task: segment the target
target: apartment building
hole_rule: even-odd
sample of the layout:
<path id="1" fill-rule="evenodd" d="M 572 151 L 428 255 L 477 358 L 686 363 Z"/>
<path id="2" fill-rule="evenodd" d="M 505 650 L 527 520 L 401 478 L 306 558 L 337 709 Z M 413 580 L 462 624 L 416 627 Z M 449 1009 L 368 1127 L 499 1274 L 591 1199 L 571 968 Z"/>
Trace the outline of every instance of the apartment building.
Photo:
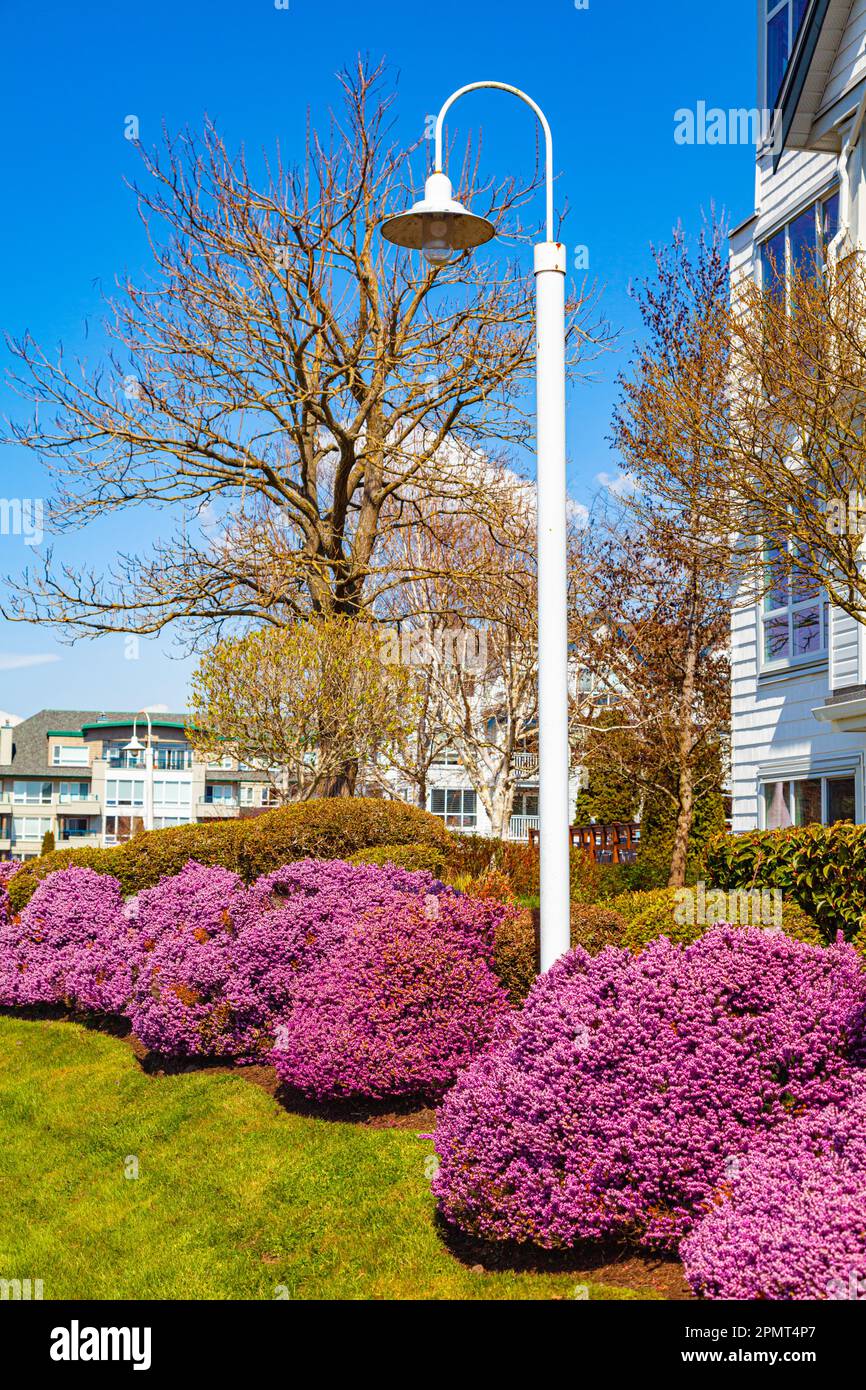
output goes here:
<path id="1" fill-rule="evenodd" d="M 776 583 L 762 599 L 735 607 L 732 624 L 732 822 L 734 831 L 851 819 L 863 823 L 866 810 L 866 629 L 829 603 L 818 590 Z M 805 264 L 807 255 L 841 255 L 866 241 L 866 183 L 864 179 L 864 113 L 866 109 L 866 0 L 758 0 L 759 50 L 758 105 L 778 112 L 772 136 L 757 150 L 755 211 L 731 236 L 732 274 L 754 276 L 767 285 L 776 268 Z"/>
<path id="2" fill-rule="evenodd" d="M 198 760 L 186 736 L 184 714 L 151 714 L 149 732 L 146 716 L 127 712 L 44 710 L 25 720 L 0 722 L 0 858 L 29 859 L 38 855 L 45 832 L 52 831 L 57 848 L 86 845 L 107 846 L 122 842 L 141 829 L 159 828 L 234 816 L 253 816 L 275 803 L 275 793 L 266 776 L 245 768 L 229 756 L 213 763 Z"/>

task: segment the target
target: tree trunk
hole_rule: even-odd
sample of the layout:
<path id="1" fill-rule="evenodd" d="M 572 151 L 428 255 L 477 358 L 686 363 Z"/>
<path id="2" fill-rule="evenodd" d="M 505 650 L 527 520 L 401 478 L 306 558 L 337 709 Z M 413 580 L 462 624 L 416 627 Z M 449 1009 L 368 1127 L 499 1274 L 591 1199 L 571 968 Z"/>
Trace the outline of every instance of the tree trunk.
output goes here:
<path id="1" fill-rule="evenodd" d="M 680 768 L 679 781 L 679 801 L 668 887 L 682 887 L 685 882 L 688 848 L 694 815 L 694 795 L 692 767 L 688 764 Z"/>

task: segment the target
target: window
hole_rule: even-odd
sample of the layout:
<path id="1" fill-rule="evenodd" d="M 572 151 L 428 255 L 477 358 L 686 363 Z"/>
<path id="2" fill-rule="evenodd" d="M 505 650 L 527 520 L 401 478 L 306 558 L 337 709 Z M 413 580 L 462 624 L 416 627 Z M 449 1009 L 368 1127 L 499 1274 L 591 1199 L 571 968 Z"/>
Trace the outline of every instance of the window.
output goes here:
<path id="1" fill-rule="evenodd" d="M 458 830 L 475 830 L 477 821 L 476 802 L 476 792 L 467 790 L 439 788 L 430 791 L 430 812 L 444 819 L 447 827 Z"/>
<path id="2" fill-rule="evenodd" d="M 141 816 L 108 815 L 105 819 L 105 843 L 108 845 L 125 842 L 144 829 L 144 822 Z"/>
<path id="3" fill-rule="evenodd" d="M 815 581 L 798 568 L 789 543 L 766 546 L 767 588 L 763 601 L 762 625 L 762 664 L 765 669 L 817 659 L 827 654 L 829 620 L 829 605 Z"/>
<path id="4" fill-rule="evenodd" d="M 230 805 L 236 804 L 233 785 L 229 784 L 210 784 L 205 787 L 205 804 Z"/>
<path id="5" fill-rule="evenodd" d="M 767 104 L 774 102 L 778 95 L 804 14 L 808 0 L 767 0 L 766 57 L 766 70 Z"/>
<path id="6" fill-rule="evenodd" d="M 856 788 L 853 773 L 810 777 L 765 783 L 763 790 L 764 810 L 764 825 L 769 829 L 816 824 L 830 825 L 840 821 L 856 822 Z"/>
<path id="7" fill-rule="evenodd" d="M 207 761 L 207 769 L 212 771 L 225 770 L 232 770 L 233 764 L 233 758 L 229 755 L 223 755 L 220 759 Z"/>
<path id="8" fill-rule="evenodd" d="M 455 749 L 447 748 L 440 751 L 432 760 L 432 765 L 439 766 L 460 766 L 460 758 L 458 753 Z"/>
<path id="9" fill-rule="evenodd" d="M 154 750 L 154 757 L 153 761 L 155 769 L 175 771 L 186 770 L 192 766 L 192 751 L 186 744 L 173 744 L 171 745 L 161 745 Z"/>
<path id="10" fill-rule="evenodd" d="M 23 840 L 27 841 L 40 840 L 52 829 L 52 817 L 40 817 L 12 817 L 12 838 L 16 841 Z"/>
<path id="11" fill-rule="evenodd" d="M 154 804 L 168 807 L 189 806 L 191 802 L 191 783 L 185 782 L 162 780 L 154 780 Z"/>
<path id="12" fill-rule="evenodd" d="M 60 787 L 60 804 L 86 800 L 95 799 L 91 791 L 90 783 L 85 782 L 61 782 Z"/>
<path id="13" fill-rule="evenodd" d="M 61 841 L 71 840 L 81 838 L 91 834 L 89 819 L 85 817 L 66 817 L 61 821 L 60 836 Z"/>
<path id="14" fill-rule="evenodd" d="M 241 805 L 250 806 L 254 805 L 254 787 L 250 786 L 242 786 L 240 790 L 240 801 Z"/>
<path id="15" fill-rule="evenodd" d="M 128 751 L 122 743 L 115 743 L 107 746 L 105 753 L 109 766 L 113 768 L 131 768 L 144 766 L 144 750 L 137 751 Z"/>
<path id="16" fill-rule="evenodd" d="M 70 767 L 81 766 L 85 767 L 89 765 L 89 749 L 83 745 L 76 745 L 66 746 L 54 745 L 52 760 L 54 766 L 65 766 Z"/>
<path id="17" fill-rule="evenodd" d="M 786 279 L 796 270 L 803 276 L 823 264 L 826 247 L 837 233 L 839 224 L 839 191 L 835 191 L 811 205 L 760 245 L 761 286 L 776 297 L 782 296 Z"/>
<path id="18" fill-rule="evenodd" d="M 106 806 L 144 807 L 144 781 L 128 779 L 106 779 Z"/>
<path id="19" fill-rule="evenodd" d="M 17 804 L 50 804 L 52 797 L 52 783 L 48 782 L 28 781 L 15 781 L 13 785 L 13 802 Z"/>
<path id="20" fill-rule="evenodd" d="M 261 806 L 274 807 L 280 805 L 280 801 L 279 794 L 276 788 L 264 785 L 261 789 Z"/>

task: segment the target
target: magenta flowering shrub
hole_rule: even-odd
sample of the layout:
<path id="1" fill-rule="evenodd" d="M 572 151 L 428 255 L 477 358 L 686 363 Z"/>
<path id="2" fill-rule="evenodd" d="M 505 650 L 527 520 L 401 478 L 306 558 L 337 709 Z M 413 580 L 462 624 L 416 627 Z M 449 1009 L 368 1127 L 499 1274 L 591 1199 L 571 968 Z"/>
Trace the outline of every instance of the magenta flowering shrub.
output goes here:
<path id="1" fill-rule="evenodd" d="M 92 1008 L 115 1007 L 107 1001 L 117 983 L 110 979 L 113 966 L 109 957 L 123 931 L 123 901 L 119 882 L 111 876 L 97 874 L 90 869 L 71 866 L 51 874 L 40 885 L 20 915 L 0 925 L 0 1004 L 17 1006 L 65 1001 Z"/>
<path id="2" fill-rule="evenodd" d="M 816 948 L 759 930 L 722 926 L 685 948 L 659 938 L 638 955 L 610 947 L 594 958 L 578 948 L 537 981 L 516 1023 L 515 1036 L 478 1057 L 446 1096 L 435 1131 L 440 1168 L 433 1186 L 446 1219 L 477 1235 L 562 1248 L 582 1239 L 618 1235 L 663 1248 L 675 1246 L 757 1132 L 788 1124 L 792 1113 L 846 1099 L 852 1084 L 854 1062 L 862 1061 L 866 981 L 851 947 Z"/>
<path id="3" fill-rule="evenodd" d="M 695 1292 L 714 1299 L 818 1300 L 866 1299 L 866 1076 L 847 1101 L 792 1117 L 785 1125 L 756 1138 L 745 1157 L 736 1166 L 729 1183 L 713 1194 L 711 1208 L 683 1243 L 681 1251 L 690 1284 Z"/>
<path id="4" fill-rule="evenodd" d="M 482 951 L 466 936 L 464 919 L 453 924 L 437 905 L 449 905 L 446 897 L 427 895 L 426 900 L 407 900 L 397 909 L 371 910 L 295 982 L 290 1013 L 278 1024 L 272 1059 L 282 1082 L 316 1099 L 379 1098 L 409 1095 L 437 1099 L 452 1082 L 459 1071 L 488 1043 L 498 1022 L 511 1011 L 507 996 Z"/>
<path id="5" fill-rule="evenodd" d="M 300 976 L 326 958 L 362 922 L 378 914 L 384 920 L 400 921 L 407 902 L 425 901 L 443 928 L 466 940 L 476 952 L 492 960 L 494 927 L 504 910 L 500 904 L 473 902 L 440 883 L 425 871 L 411 872 L 393 865 L 353 865 L 340 861 L 305 860 L 289 865 L 256 881 L 249 892 L 244 909 L 244 922 L 238 937 L 234 972 L 229 987 L 230 1004 L 261 1051 L 276 1019 L 282 1019 L 291 1008 Z"/>
<path id="6" fill-rule="evenodd" d="M 226 996 L 234 965 L 236 935 L 246 901 L 246 890 L 239 875 L 219 867 L 207 867 L 191 860 L 178 874 L 162 879 L 156 886 L 140 893 L 129 906 L 137 933 L 140 960 L 129 1009 L 133 1031 L 146 1046 L 158 1052 L 175 1055 L 237 1056 L 246 1046 L 238 1020 Z"/>
<path id="7" fill-rule="evenodd" d="M 0 861 L 0 926 L 3 926 L 7 919 L 9 910 L 8 882 L 21 866 L 18 861 L 10 860 Z"/>

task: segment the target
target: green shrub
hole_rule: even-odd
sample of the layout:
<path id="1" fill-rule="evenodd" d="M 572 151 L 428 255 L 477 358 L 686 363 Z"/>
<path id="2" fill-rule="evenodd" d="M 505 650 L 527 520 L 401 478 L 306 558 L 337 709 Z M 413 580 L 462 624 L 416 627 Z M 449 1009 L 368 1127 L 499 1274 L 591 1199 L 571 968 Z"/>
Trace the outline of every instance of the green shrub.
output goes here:
<path id="1" fill-rule="evenodd" d="M 699 939 L 717 920 L 709 912 L 703 922 L 689 922 L 680 905 L 678 890 L 666 889 L 623 895 L 613 900 L 611 905 L 627 921 L 621 944 L 633 950 L 639 950 L 663 935 L 676 944 L 690 944 Z M 785 936 L 813 945 L 822 945 L 822 937 L 817 925 L 795 901 L 782 901 L 781 926 Z M 734 925 L 749 925 L 752 920 L 751 909 L 731 895 L 724 918 Z"/>
<path id="2" fill-rule="evenodd" d="M 535 910 L 517 910 L 508 915 L 496 930 L 494 953 L 494 968 L 514 1004 L 521 1004 L 529 992 L 539 971 L 539 912 Z M 609 909 L 583 904 L 573 904 L 571 910 L 571 947 L 580 946 L 595 955 L 608 945 L 621 945 L 625 923 L 623 917 Z"/>
<path id="3" fill-rule="evenodd" d="M 812 826 L 717 837 L 710 843 L 705 856 L 706 872 L 713 882 L 726 889 L 777 888 L 796 902 L 818 924 L 824 940 L 832 940 L 840 929 L 849 940 L 855 938 L 866 918 L 866 826 L 840 823 L 829 827 Z"/>
<path id="4" fill-rule="evenodd" d="M 127 896 L 157 883 L 162 876 L 178 873 L 190 859 L 236 871 L 248 882 L 283 865 L 304 858 L 348 858 L 362 848 L 428 844 L 446 851 L 452 842 L 441 820 L 405 803 L 369 798 L 332 798 L 292 804 L 265 813 L 255 818 L 208 822 L 140 833 L 122 845 L 106 849 L 86 848 L 57 851 L 25 864 L 10 882 L 9 908 L 16 913 L 26 905 L 42 878 L 56 869 L 73 864 L 116 876 Z"/>
<path id="5" fill-rule="evenodd" d="M 622 946 L 627 923 L 624 917 L 619 913 L 608 906 L 574 903 L 571 909 L 571 947 L 580 946 L 593 956 L 609 945 Z"/>
<path id="6" fill-rule="evenodd" d="M 54 852 L 56 848 L 55 837 L 51 830 L 45 832 L 42 839 L 40 851 L 40 855 L 43 856 Z"/>
<path id="7" fill-rule="evenodd" d="M 357 851 L 350 856 L 349 862 L 355 864 L 369 863 L 379 865 L 391 863 L 409 870 L 426 870 L 435 876 L 440 877 L 444 867 L 446 855 L 444 848 L 430 844 L 401 844 L 399 845 L 382 845 Z"/>
<path id="8" fill-rule="evenodd" d="M 527 996 L 538 973 L 539 967 L 538 911 L 516 910 L 507 915 L 497 928 L 495 935 L 493 968 L 507 991 L 512 1004 L 519 1006 Z"/>

